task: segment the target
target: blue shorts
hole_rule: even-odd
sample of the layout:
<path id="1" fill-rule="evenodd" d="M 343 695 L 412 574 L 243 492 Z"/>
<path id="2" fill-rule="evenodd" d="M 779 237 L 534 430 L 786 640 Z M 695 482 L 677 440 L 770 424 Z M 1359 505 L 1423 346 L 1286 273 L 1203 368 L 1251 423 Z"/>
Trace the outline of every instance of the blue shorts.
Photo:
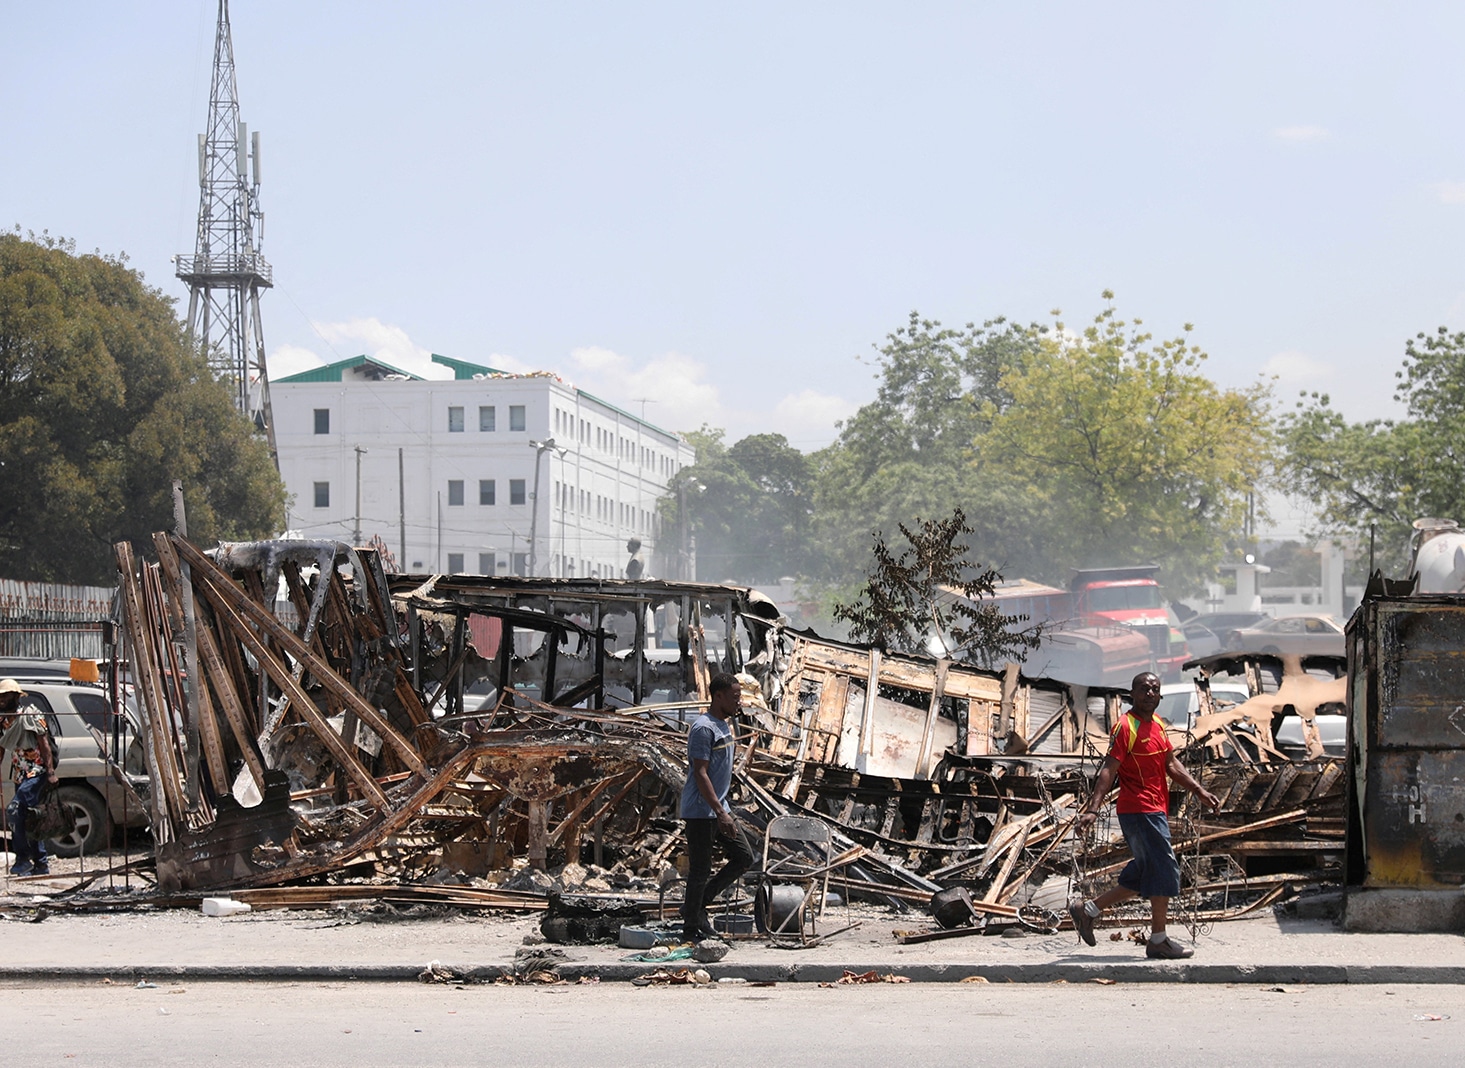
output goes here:
<path id="1" fill-rule="evenodd" d="M 1118 814 L 1120 826 L 1133 857 L 1118 877 L 1118 884 L 1144 898 L 1177 896 L 1180 889 L 1180 870 L 1172 845 L 1167 817 L 1164 813 Z"/>

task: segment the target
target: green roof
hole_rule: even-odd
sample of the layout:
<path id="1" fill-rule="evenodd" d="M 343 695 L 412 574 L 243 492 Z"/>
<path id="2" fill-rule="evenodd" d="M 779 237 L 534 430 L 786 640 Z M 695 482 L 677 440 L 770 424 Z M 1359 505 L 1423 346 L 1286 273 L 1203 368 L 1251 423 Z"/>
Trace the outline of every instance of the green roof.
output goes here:
<path id="1" fill-rule="evenodd" d="M 482 365 L 454 359 L 433 353 L 431 357 L 432 361 L 452 369 L 455 374 L 455 380 L 470 380 L 480 375 L 490 375 L 505 374 L 501 370 Z"/>
<path id="2" fill-rule="evenodd" d="M 357 368 L 362 368 L 364 373 L 360 377 L 379 379 L 388 375 L 398 375 L 413 380 L 422 380 L 421 377 L 399 369 L 374 358 L 361 355 L 274 380 L 278 383 L 303 383 L 343 381 L 347 371 Z"/>

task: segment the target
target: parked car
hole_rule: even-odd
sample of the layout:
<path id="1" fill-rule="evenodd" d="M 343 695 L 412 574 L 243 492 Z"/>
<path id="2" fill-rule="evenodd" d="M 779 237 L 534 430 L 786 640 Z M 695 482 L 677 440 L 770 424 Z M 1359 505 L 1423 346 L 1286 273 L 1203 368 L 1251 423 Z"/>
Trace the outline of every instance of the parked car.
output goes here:
<path id="1" fill-rule="evenodd" d="M 1182 624 L 1181 628 L 1193 658 L 1207 657 L 1221 651 L 1224 647 L 1220 638 L 1214 631 L 1202 624 L 1193 621 Z"/>
<path id="2" fill-rule="evenodd" d="M 65 838 L 48 841 L 48 848 L 57 856 L 91 855 L 107 849 L 116 826 L 147 827 L 147 807 L 137 787 L 146 785 L 145 775 L 127 773 L 106 758 L 116 728 L 129 767 L 140 773 L 141 751 L 133 717 L 125 714 L 119 724 L 106 693 L 101 687 L 49 677 L 38 680 L 18 677 L 31 705 L 46 715 L 56 750 L 60 797 L 76 818 L 75 830 Z M 6 773 L 0 798 L 7 805 L 15 790 Z"/>
<path id="3" fill-rule="evenodd" d="M 1195 717 L 1199 709 L 1199 696 L 1194 682 L 1162 685 L 1161 700 L 1156 712 L 1167 725 L 1178 730 L 1188 730 L 1193 726 Z M 1243 682 L 1230 683 L 1213 681 L 1211 685 L 1212 698 L 1217 711 L 1237 705 L 1249 699 L 1250 694 Z"/>
<path id="4" fill-rule="evenodd" d="M 1227 650 L 1267 653 L 1345 655 L 1344 628 L 1329 615 L 1298 615 L 1272 619 L 1232 631 L 1227 639 Z"/>
<path id="5" fill-rule="evenodd" d="M 1324 753 L 1329 756 L 1342 757 L 1346 755 L 1347 741 L 1347 716 L 1343 714 L 1331 714 L 1318 712 L 1314 717 L 1319 733 Z M 1274 739 L 1279 749 L 1290 756 L 1300 758 L 1305 755 L 1306 749 L 1301 718 L 1296 715 L 1289 715 L 1282 718 L 1274 734 Z"/>
<path id="6" fill-rule="evenodd" d="M 1268 614 L 1261 612 L 1219 612 L 1196 615 L 1185 621 L 1188 625 L 1195 624 L 1205 627 L 1219 636 L 1224 636 L 1234 630 L 1255 625 L 1269 618 Z"/>

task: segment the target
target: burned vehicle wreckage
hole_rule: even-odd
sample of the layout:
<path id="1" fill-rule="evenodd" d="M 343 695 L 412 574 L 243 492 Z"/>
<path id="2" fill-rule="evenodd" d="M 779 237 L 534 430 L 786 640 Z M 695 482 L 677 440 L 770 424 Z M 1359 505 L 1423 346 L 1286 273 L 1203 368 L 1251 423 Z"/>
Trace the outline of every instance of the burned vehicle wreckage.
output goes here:
<path id="1" fill-rule="evenodd" d="M 1015 917 L 1022 906 L 1057 912 L 1068 895 L 1112 875 L 1124 858 L 1116 835 L 1083 843 L 1067 834 L 1122 711 L 1121 695 L 944 660 L 893 654 L 788 628 L 774 603 L 749 589 L 691 582 L 388 575 L 375 551 L 329 542 L 228 543 L 207 554 L 178 535 L 154 535 L 157 563 L 141 563 L 127 544 L 117 546 L 125 659 L 141 711 L 159 894 L 230 892 L 260 902 L 323 901 L 436 882 L 440 899 L 455 904 L 541 909 L 544 896 L 501 889 L 492 873 L 587 863 L 642 886 L 667 885 L 682 847 L 676 808 L 685 773 L 685 727 L 707 701 L 709 680 L 721 670 L 737 674 L 743 687 L 733 801 L 753 838 L 779 816 L 815 817 L 830 828 L 830 862 L 845 895 L 924 908 L 938 891 L 962 886 L 976 916 Z M 1341 766 L 1316 750 L 1292 760 L 1271 742 L 1279 684 L 1317 698 L 1316 680 L 1300 666 L 1267 658 L 1270 674 L 1253 664 L 1202 663 L 1202 715 L 1171 727 L 1183 757 L 1224 801 L 1218 814 L 1178 809 L 1175 834 L 1195 917 L 1220 918 L 1271 902 L 1287 887 L 1329 878 L 1343 839 Z M 1211 707 L 1204 680 L 1224 668 L 1249 679 L 1254 697 L 1238 710 Z M 1310 722 L 1316 706 L 1286 706 Z"/>

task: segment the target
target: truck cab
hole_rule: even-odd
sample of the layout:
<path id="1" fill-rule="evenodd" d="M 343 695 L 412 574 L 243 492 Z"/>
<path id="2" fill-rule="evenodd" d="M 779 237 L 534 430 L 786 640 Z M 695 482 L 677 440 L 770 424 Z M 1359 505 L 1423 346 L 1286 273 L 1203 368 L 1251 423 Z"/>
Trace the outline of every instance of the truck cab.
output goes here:
<path id="1" fill-rule="evenodd" d="M 1154 671 L 1164 679 L 1178 679 L 1189 652 L 1183 633 L 1172 624 L 1157 579 L 1158 565 L 1138 565 L 1123 567 L 1076 570 L 1070 582 L 1070 590 L 1076 615 L 1088 625 L 1116 624 L 1139 630 L 1149 642 Z"/>

